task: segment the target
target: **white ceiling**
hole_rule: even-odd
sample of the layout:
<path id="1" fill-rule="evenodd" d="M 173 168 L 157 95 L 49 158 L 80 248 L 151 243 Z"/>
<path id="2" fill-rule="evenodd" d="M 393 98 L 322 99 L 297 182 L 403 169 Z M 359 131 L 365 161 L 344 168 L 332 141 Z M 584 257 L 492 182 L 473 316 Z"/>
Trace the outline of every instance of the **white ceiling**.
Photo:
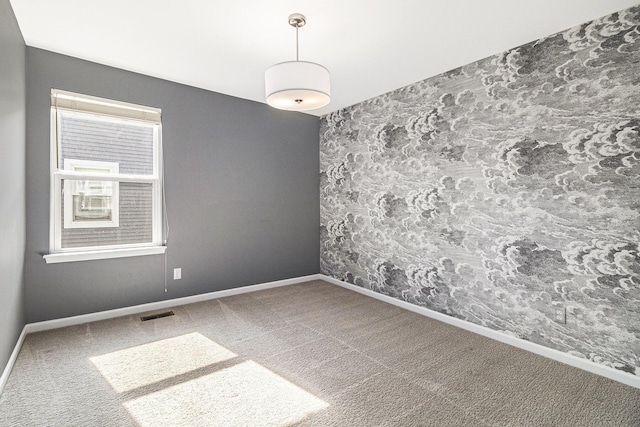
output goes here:
<path id="1" fill-rule="evenodd" d="M 332 79 L 332 101 L 328 106 L 309 113 L 322 115 L 365 100 L 423 79 L 631 6 L 639 0 L 312 0 L 10 0 L 27 45 L 242 98 L 264 102 L 264 71 L 275 63 L 295 59 L 295 30 L 286 23 L 289 13 L 298 12 L 307 16 L 307 25 L 300 30 L 300 59 L 321 63 L 330 70 Z"/>

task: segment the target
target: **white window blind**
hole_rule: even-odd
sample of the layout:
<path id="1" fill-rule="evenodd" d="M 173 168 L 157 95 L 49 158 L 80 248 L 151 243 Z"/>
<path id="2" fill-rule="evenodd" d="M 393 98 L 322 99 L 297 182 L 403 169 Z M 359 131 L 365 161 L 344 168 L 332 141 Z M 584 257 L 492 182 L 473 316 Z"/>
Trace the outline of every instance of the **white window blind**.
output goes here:
<path id="1" fill-rule="evenodd" d="M 54 89 L 51 93 L 52 198 L 51 203 L 51 253 L 83 252 L 158 246 L 162 245 L 161 111 L 155 108 L 98 98 Z"/>

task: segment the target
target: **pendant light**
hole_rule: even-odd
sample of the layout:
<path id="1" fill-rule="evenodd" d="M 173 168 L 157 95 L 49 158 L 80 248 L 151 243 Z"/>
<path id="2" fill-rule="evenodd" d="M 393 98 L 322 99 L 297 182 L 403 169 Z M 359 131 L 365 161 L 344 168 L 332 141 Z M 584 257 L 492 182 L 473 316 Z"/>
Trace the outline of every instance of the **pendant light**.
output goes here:
<path id="1" fill-rule="evenodd" d="M 266 102 L 276 109 L 299 111 L 313 110 L 327 105 L 330 101 L 330 74 L 326 68 L 316 63 L 299 60 L 298 37 L 298 30 L 306 24 L 306 18 L 301 14 L 295 13 L 289 16 L 289 24 L 296 29 L 296 60 L 281 63 L 271 66 L 265 73 Z"/>

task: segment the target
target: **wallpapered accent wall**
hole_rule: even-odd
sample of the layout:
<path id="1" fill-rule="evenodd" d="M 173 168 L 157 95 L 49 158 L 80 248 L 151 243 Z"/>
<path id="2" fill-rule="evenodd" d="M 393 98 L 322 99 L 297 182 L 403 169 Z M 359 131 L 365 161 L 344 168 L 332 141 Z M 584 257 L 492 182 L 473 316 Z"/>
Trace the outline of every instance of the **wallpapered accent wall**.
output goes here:
<path id="1" fill-rule="evenodd" d="M 640 5 L 439 75 L 321 118 L 321 271 L 326 275 L 446 314 L 635 374 L 640 373 Z M 567 324 L 555 321 L 555 309 L 567 309 Z"/>

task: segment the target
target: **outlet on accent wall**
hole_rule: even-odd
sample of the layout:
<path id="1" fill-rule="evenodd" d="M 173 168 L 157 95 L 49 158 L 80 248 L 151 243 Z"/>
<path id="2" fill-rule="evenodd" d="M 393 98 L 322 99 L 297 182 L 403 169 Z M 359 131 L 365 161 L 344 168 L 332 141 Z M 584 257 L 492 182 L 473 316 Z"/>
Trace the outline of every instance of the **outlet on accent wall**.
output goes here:
<path id="1" fill-rule="evenodd" d="M 181 268 L 174 268 L 173 272 L 174 274 L 174 280 L 180 280 L 181 278 Z"/>
<path id="2" fill-rule="evenodd" d="M 555 315 L 556 321 L 559 323 L 566 324 L 566 308 L 556 308 Z"/>

